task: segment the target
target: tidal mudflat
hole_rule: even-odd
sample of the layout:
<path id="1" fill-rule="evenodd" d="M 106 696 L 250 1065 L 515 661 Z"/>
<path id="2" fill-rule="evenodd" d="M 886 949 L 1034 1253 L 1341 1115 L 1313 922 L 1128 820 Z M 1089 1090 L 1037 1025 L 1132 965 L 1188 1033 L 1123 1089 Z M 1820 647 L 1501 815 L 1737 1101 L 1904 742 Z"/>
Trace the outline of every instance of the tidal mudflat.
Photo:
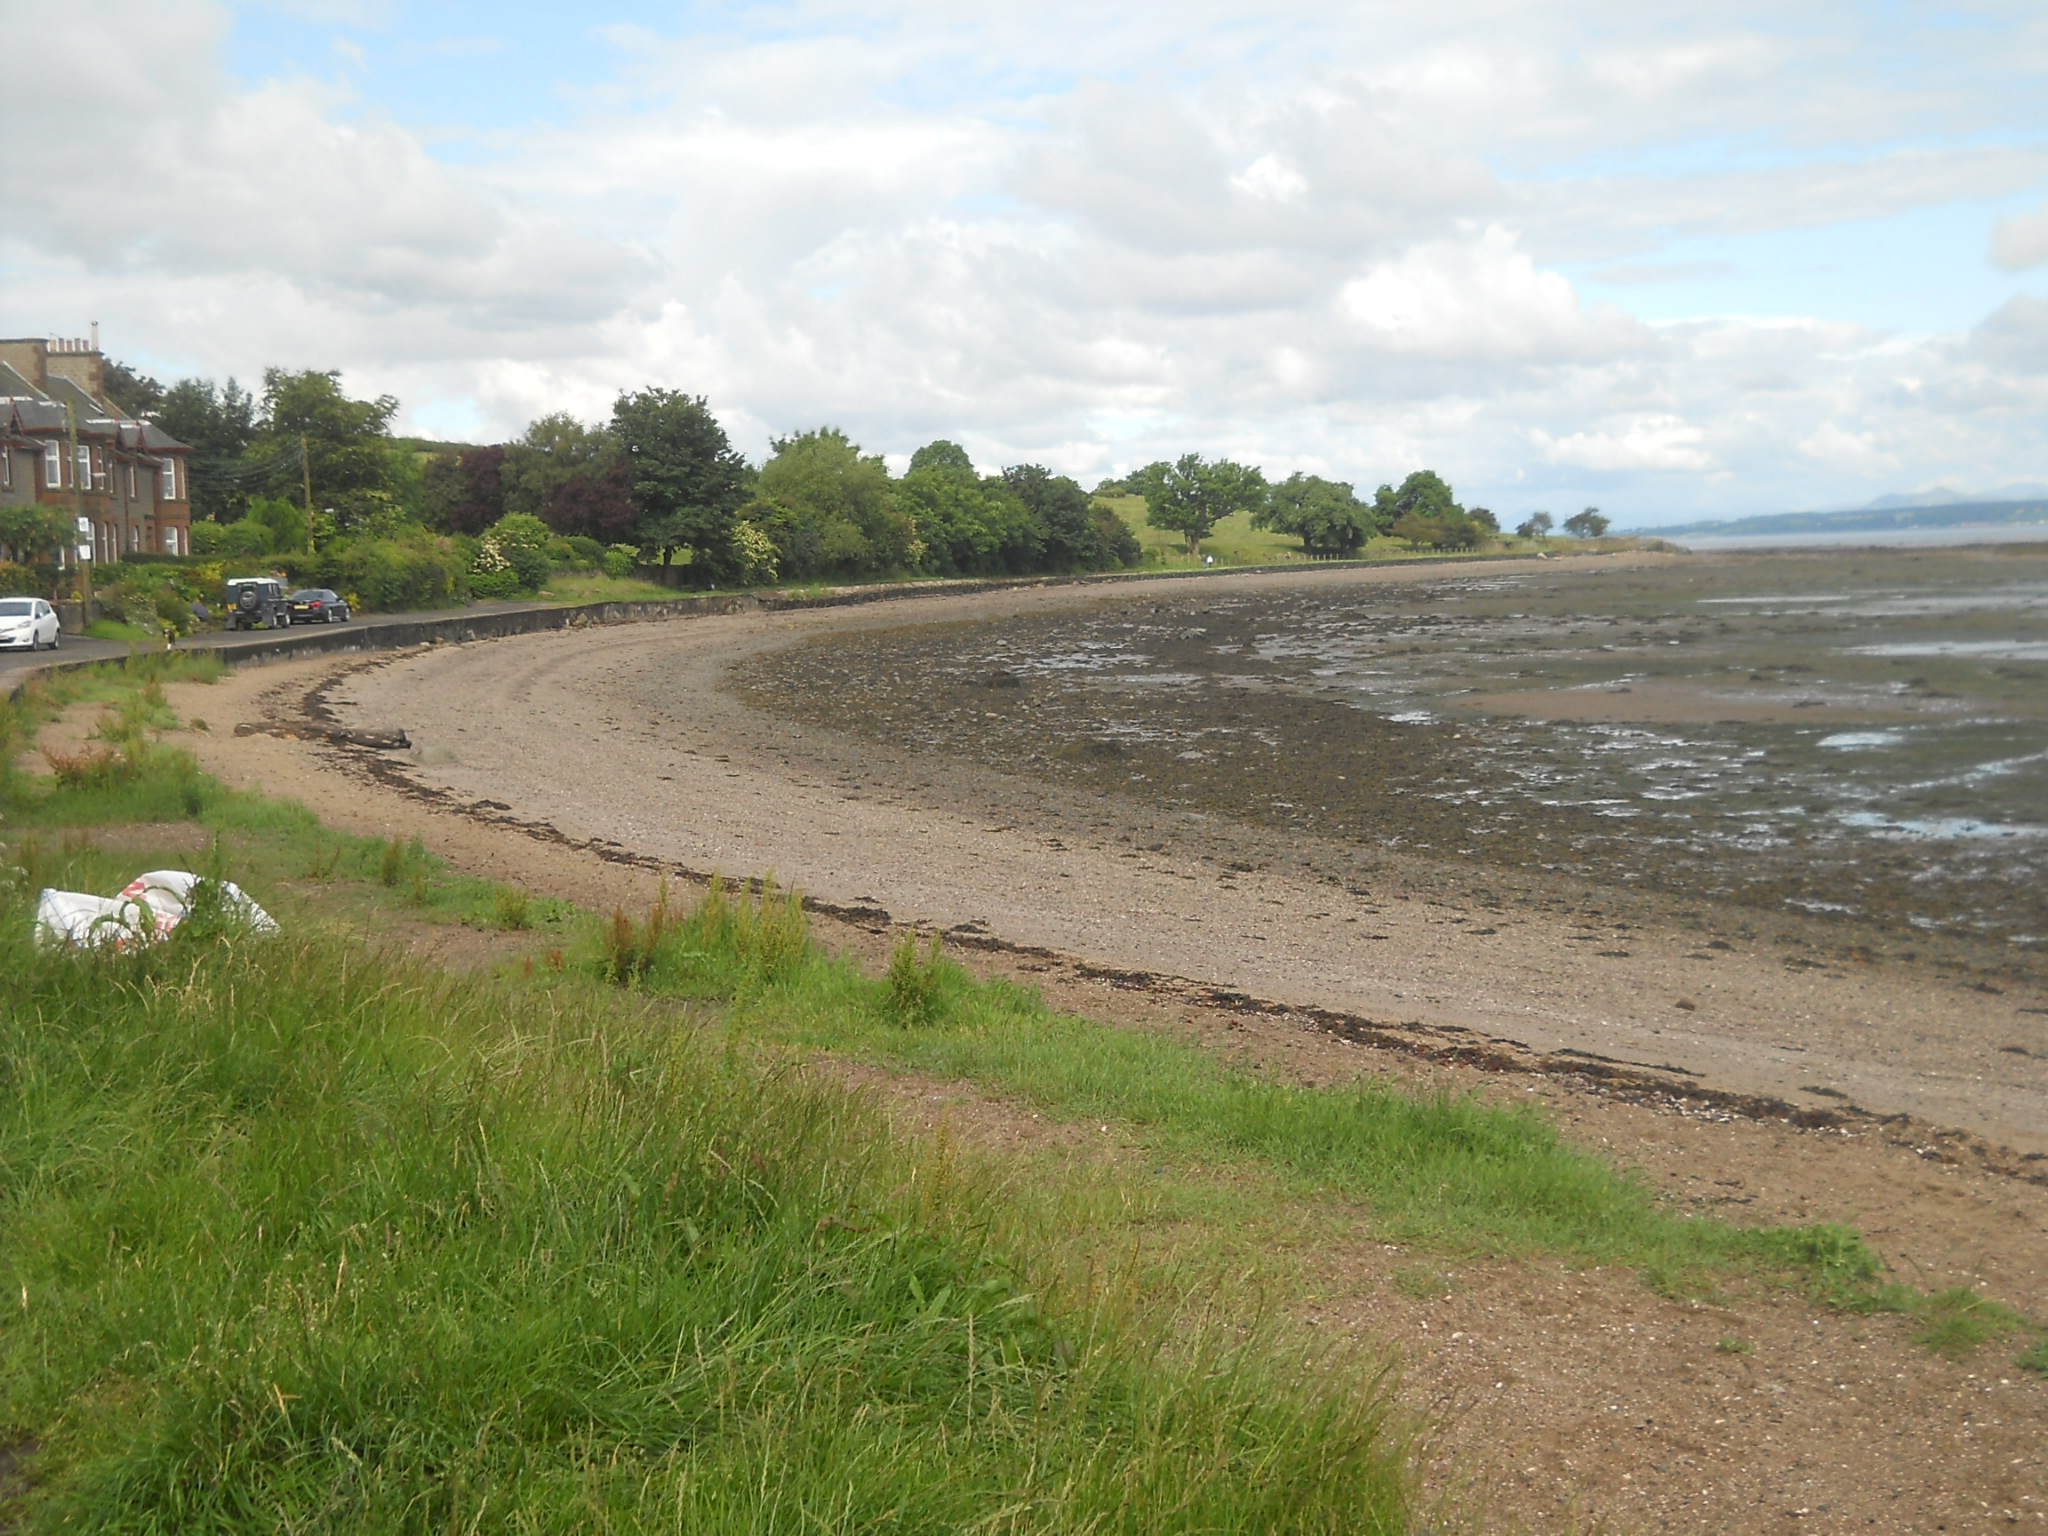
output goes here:
<path id="1" fill-rule="evenodd" d="M 1207 583 L 1074 609 L 844 633 L 753 659 L 738 675 L 750 700 L 903 747 L 1360 850 L 1405 850 L 1485 876 L 1511 870 L 1840 921 L 1908 943 L 1962 941 L 1984 961 L 2029 969 L 2048 943 L 2048 545 L 2002 549 L 1720 555 L 1620 568 L 1560 561 L 1379 586 L 1246 588 Z"/>

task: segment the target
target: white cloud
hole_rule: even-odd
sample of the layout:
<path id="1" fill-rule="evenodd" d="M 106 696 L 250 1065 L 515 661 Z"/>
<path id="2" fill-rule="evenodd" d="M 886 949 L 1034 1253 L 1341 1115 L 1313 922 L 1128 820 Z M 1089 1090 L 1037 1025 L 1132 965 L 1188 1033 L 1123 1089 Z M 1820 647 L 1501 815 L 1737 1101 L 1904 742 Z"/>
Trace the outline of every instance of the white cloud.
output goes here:
<path id="1" fill-rule="evenodd" d="M 2041 206 L 2030 213 L 2001 220 L 1995 228 L 1993 240 L 1993 255 L 1996 262 L 2007 270 L 2017 271 L 2048 263 L 2048 199 Z"/>
<path id="2" fill-rule="evenodd" d="M 61 174 L 19 155 L 0 167 L 13 328 L 72 332 L 100 317 L 115 353 L 247 380 L 263 363 L 344 367 L 351 383 L 505 435 L 547 408 L 600 417 L 618 390 L 656 382 L 707 393 L 750 453 L 777 432 L 831 420 L 891 454 L 949 435 L 989 463 L 1028 458 L 1089 474 L 1195 447 L 1377 482 L 1429 463 L 1492 504 L 1568 505 L 1580 491 L 1625 517 L 1868 500 L 1885 476 L 1980 483 L 2037 474 L 2048 422 L 2048 331 L 2041 300 L 2019 292 L 1967 336 L 1885 334 L 1861 325 L 1729 315 L 1657 327 L 1581 297 L 1559 263 L 1597 260 L 1609 282 L 1701 277 L 1712 268 L 1667 250 L 1686 235 L 1818 227 L 2043 185 L 2048 158 L 2025 125 L 2048 41 L 2041 25 L 1917 31 L 1844 0 L 1784 9 L 1720 0 L 1529 7 L 1491 0 L 1361 8 L 1331 0 L 1256 9 L 1210 0 L 1102 11 L 1067 0 L 979 7 L 800 0 L 771 12 L 734 8 L 684 38 L 616 27 L 614 78 L 550 99 L 552 122 L 498 132 L 482 164 L 452 164 L 375 99 L 380 56 L 421 57 L 403 41 L 339 72 L 237 82 L 223 64 L 233 16 L 216 0 L 79 0 L 34 10 L 23 43 L 39 60 L 0 104 L 18 144 L 63 125 Z M 1990 237 L 2008 270 L 2048 261 L 2047 203 Z M 377 28 L 396 24 L 387 0 L 278 0 L 283 10 Z M 533 41 L 509 15 L 491 68 Z M 1895 49 L 1913 51 L 1909 81 L 1881 66 Z"/>
<path id="3" fill-rule="evenodd" d="M 1574 432 L 1559 438 L 1538 427 L 1529 434 L 1547 461 L 1598 471 L 1651 470 L 1703 471 L 1713 466 L 1712 456 L 1701 447 L 1706 434 L 1675 416 L 1644 413 L 1607 428 Z"/>
<path id="4" fill-rule="evenodd" d="M 1510 231 L 1495 224 L 1474 237 L 1439 240 L 1417 246 L 1345 284 L 1336 297 L 1337 311 L 1376 345 L 1433 359 L 1499 363 L 1540 359 L 1551 362 L 1581 359 L 1642 345 L 1648 333 L 1615 310 L 1586 315 L 1570 283 L 1558 274 L 1539 270 Z"/>

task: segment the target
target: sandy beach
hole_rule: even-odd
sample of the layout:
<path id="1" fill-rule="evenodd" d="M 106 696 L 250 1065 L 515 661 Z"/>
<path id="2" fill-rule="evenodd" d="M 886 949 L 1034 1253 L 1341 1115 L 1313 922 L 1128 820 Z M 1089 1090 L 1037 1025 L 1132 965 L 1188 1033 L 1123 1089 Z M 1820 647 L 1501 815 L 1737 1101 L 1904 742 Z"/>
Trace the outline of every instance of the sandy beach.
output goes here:
<path id="1" fill-rule="evenodd" d="M 1815 931 L 1713 910 L 1687 925 L 1663 907 L 1502 878 L 1489 894 L 1425 859 L 1384 858 L 1374 887 L 1350 890 L 1308 841 L 904 752 L 754 708 L 728 686 L 734 667 L 821 636 L 1097 603 L 1099 591 L 1048 590 L 592 629 L 349 661 L 291 663 L 175 690 L 174 707 L 211 725 L 181 736 L 221 778 L 303 800 L 334 826 L 422 840 L 461 867 L 599 908 L 645 906 L 664 874 L 774 875 L 839 910 L 818 915 L 820 937 L 878 964 L 902 924 L 946 929 L 969 964 L 1038 984 L 1053 1001 L 1116 1024 L 1180 1031 L 1262 1070 L 1317 1084 L 1368 1076 L 1542 1101 L 1571 1137 L 1607 1152 L 1675 1200 L 1747 1221 L 1846 1221 L 1862 1227 L 1897 1276 L 1929 1291 L 1965 1284 L 2037 1316 L 2048 1310 L 2048 1063 L 2001 1047 L 2040 1044 L 2038 992 L 1961 967 L 1856 961 Z M 1949 1361 L 1912 1342 L 1910 1321 L 1829 1311 L 1789 1293 L 1666 1298 L 1626 1272 L 1504 1260 L 1447 1261 L 1441 1290 L 1417 1292 L 1404 1254 L 1373 1239 L 1362 1217 L 1307 1261 L 1323 1281 L 1301 1326 L 1399 1350 L 1408 1399 L 1438 1420 L 1446 1476 L 1477 1487 L 1496 1517 L 1533 1530 L 1987 1531 L 2048 1520 L 2048 1382 L 2012 1369 L 2009 1348 Z M 994 1155 L 1044 1145 L 1076 1159 L 1127 1155 L 1093 1127 L 1053 1126 L 964 1084 L 899 1077 L 847 1063 L 847 1078 L 887 1099 L 909 1135 L 947 1130 Z M 488 935 L 428 929 L 398 937 L 459 964 L 489 962 Z M 409 753 L 336 744 L 332 727 L 406 730 Z M 1400 582 L 1418 573 L 1375 572 L 1309 579 Z M 1596 1056 L 1649 1065 L 1604 1078 Z"/>
<path id="2" fill-rule="evenodd" d="M 592 630 L 437 651 L 364 668 L 325 696 L 346 723 L 407 730 L 416 779 L 555 828 L 573 841 L 610 842 L 689 870 L 775 876 L 835 906 L 879 908 L 900 924 L 982 933 L 1121 969 L 1164 973 L 1267 999 L 1667 1068 L 1728 1090 L 1824 1108 L 1845 1103 L 1965 1129 L 2023 1153 L 2048 1152 L 2048 1038 L 2041 992 L 1951 969 L 1857 962 L 1782 924 L 1784 939 L 1722 913 L 1684 924 L 1624 891 L 1589 901 L 1517 899 L 1510 881 L 1492 899 L 1440 879 L 1424 860 L 1384 860 L 1373 889 L 1349 888 L 1331 873 L 1342 861 L 1311 835 L 1284 837 L 898 751 L 844 733 L 797 727 L 748 705 L 720 684 L 736 663 L 825 634 L 1101 602 L 1089 588 L 1056 589 Z M 1242 577 L 1244 583 L 1415 579 L 1409 572 L 1342 572 L 1319 577 Z"/>

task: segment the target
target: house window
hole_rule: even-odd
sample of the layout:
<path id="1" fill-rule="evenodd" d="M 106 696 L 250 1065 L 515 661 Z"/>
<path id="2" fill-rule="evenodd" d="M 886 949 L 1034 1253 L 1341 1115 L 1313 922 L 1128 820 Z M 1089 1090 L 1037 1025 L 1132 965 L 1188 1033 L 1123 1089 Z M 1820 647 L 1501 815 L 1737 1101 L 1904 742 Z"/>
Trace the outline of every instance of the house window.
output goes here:
<path id="1" fill-rule="evenodd" d="M 53 440 L 44 444 L 44 476 L 45 488 L 53 490 L 61 488 L 62 456 L 60 444 Z"/>
<path id="2" fill-rule="evenodd" d="M 106 461 L 102 450 L 94 448 L 89 450 L 91 466 L 91 485 L 95 491 L 105 491 L 107 487 Z"/>
<path id="3" fill-rule="evenodd" d="M 179 529 L 174 525 L 164 528 L 163 533 L 164 552 L 174 556 L 181 554 L 179 546 Z"/>
<path id="4" fill-rule="evenodd" d="M 136 499 L 137 490 L 135 467 L 132 462 L 126 466 L 127 492 L 128 500 L 132 502 Z"/>
<path id="5" fill-rule="evenodd" d="M 81 487 L 89 487 L 91 483 L 91 473 L 90 450 L 87 445 L 79 444 L 75 451 L 75 465 L 74 484 Z"/>
<path id="6" fill-rule="evenodd" d="M 163 462 L 161 499 L 168 502 L 177 500 L 177 463 L 175 459 L 166 458 Z"/>
<path id="7" fill-rule="evenodd" d="M 128 547 L 131 552 L 139 551 L 141 546 L 141 531 L 138 525 L 130 524 L 128 530 Z"/>

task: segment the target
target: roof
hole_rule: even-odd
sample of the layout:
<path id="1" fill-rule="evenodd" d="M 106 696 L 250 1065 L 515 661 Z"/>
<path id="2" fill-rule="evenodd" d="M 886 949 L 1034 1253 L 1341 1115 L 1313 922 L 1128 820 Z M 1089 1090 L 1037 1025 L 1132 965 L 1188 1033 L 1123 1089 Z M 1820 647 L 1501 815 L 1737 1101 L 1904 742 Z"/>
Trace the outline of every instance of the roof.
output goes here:
<path id="1" fill-rule="evenodd" d="M 47 389 L 39 389 L 8 364 L 0 363 L 0 400 L 7 400 L 11 419 L 27 432 L 68 431 L 75 411 L 80 435 L 97 439 L 112 437 L 120 447 L 147 454 L 189 453 L 189 447 L 152 422 L 129 419 L 109 404 L 98 400 L 71 379 L 53 377 Z"/>

